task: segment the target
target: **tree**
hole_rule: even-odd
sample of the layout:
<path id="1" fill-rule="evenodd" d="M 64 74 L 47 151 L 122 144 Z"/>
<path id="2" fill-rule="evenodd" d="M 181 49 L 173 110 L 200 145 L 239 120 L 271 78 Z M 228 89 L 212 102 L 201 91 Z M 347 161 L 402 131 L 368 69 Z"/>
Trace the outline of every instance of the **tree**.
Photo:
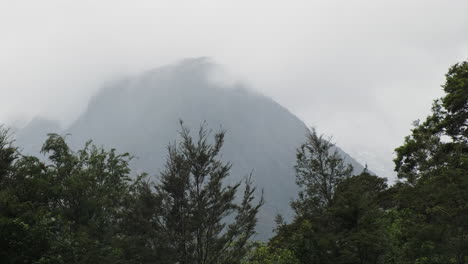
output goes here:
<path id="1" fill-rule="evenodd" d="M 107 151 L 87 143 L 84 148 L 75 153 L 70 150 L 63 137 L 55 134 L 50 134 L 42 149 L 43 153 L 49 154 L 48 163 L 40 161 L 37 157 L 18 155 L 11 146 L 5 143 L 5 132 L 0 138 L 0 150 L 2 169 L 0 184 L 0 257 L 1 263 L 116 263 L 120 258 L 118 227 L 122 219 L 121 213 L 124 199 L 129 195 L 128 154 L 117 155 L 114 150 Z"/>
<path id="2" fill-rule="evenodd" d="M 128 163 L 130 159 L 129 153 L 117 154 L 114 148 L 108 151 L 93 145 L 90 141 L 85 144 L 84 148 L 74 153 L 67 145 L 64 137 L 56 134 L 50 134 L 41 151 L 47 155 L 51 163 L 46 166 L 46 173 L 51 183 L 52 192 L 49 203 L 50 210 L 53 214 L 59 216 L 57 220 L 60 225 L 61 232 L 55 237 L 54 244 L 56 252 L 51 253 L 61 255 L 64 262 L 69 263 L 115 263 L 120 257 L 120 251 L 116 245 L 118 239 L 119 224 L 122 220 L 122 212 L 125 200 L 129 194 L 130 182 Z"/>
<path id="3" fill-rule="evenodd" d="M 339 258 L 339 263 L 352 263 L 369 264 L 382 263 L 385 254 L 388 248 L 389 239 L 387 229 L 388 222 L 385 207 L 387 196 L 386 189 L 387 191 L 386 179 L 372 175 L 366 171 L 359 175 L 348 178 L 342 181 L 337 187 L 332 208 L 331 210 L 336 227 Z"/>
<path id="4" fill-rule="evenodd" d="M 120 247 L 122 250 L 123 263 L 135 264 L 166 263 L 171 263 L 173 259 L 168 246 L 169 240 L 162 235 L 164 232 L 156 219 L 160 216 L 160 201 L 153 192 L 154 186 L 146 174 L 141 174 L 130 189 L 130 194 L 125 202 L 122 221 L 120 227 L 120 236 L 122 237 Z"/>
<path id="5" fill-rule="evenodd" d="M 290 250 L 303 263 L 330 263 L 369 264 L 386 263 L 388 250 L 391 240 L 389 227 L 391 223 L 386 211 L 389 204 L 389 196 L 385 179 L 372 175 L 366 171 L 358 175 L 343 179 L 336 187 L 331 204 L 322 215 L 311 217 L 298 217 L 290 224 L 280 223 L 277 234 L 270 242 L 271 247 Z"/>
<path id="6" fill-rule="evenodd" d="M 50 247 L 49 239 L 52 234 L 53 221 L 50 212 L 47 207 L 47 198 L 48 192 L 47 185 L 42 164 L 37 159 L 30 157 L 20 157 L 16 149 L 9 139 L 9 130 L 0 127 L 0 263 L 35 263 L 39 262 Z"/>
<path id="7" fill-rule="evenodd" d="M 148 182 L 142 182 L 139 188 L 140 202 L 137 207 L 144 225 L 153 227 L 155 237 L 144 239 L 147 248 L 161 252 L 164 256 L 161 263 L 239 263 L 248 251 L 249 247 L 249 240 L 255 232 L 256 218 L 259 209 L 263 203 L 263 198 L 254 204 L 256 188 L 252 187 L 250 177 L 246 179 L 243 197 L 239 203 L 235 203 L 235 196 L 241 187 L 240 183 L 229 185 L 225 184 L 225 180 L 229 175 L 231 164 L 220 161 L 220 151 L 224 142 L 225 131 L 221 131 L 215 134 L 213 144 L 208 143 L 208 133 L 203 125 L 199 128 L 197 140 L 193 139 L 188 129 L 181 124 L 182 128 L 180 133 L 182 140 L 179 144 L 171 144 L 168 148 L 168 155 L 165 168 L 162 172 L 159 180 L 150 191 Z M 145 220 L 145 215 L 150 217 Z"/>
<path id="8" fill-rule="evenodd" d="M 353 167 L 345 162 L 329 139 L 327 139 L 322 135 L 318 135 L 315 129 L 311 129 L 307 135 L 307 141 L 297 149 L 296 172 L 296 181 L 300 189 L 298 199 L 290 204 L 295 212 L 294 221 L 290 224 L 280 224 L 277 229 L 277 234 L 270 242 L 272 246 L 280 248 L 284 247 L 294 252 L 296 257 L 303 263 L 337 263 L 339 254 L 339 249 L 336 242 L 339 238 L 337 228 L 332 209 L 335 199 L 335 194 L 340 183 L 351 177 Z"/>
<path id="9" fill-rule="evenodd" d="M 17 158 L 16 148 L 13 147 L 11 143 L 12 143 L 9 139 L 9 130 L 4 128 L 0 125 L 0 184 L 1 184 L 4 178 L 10 171 L 11 167 L 13 163 Z"/>
<path id="10" fill-rule="evenodd" d="M 404 181 L 400 185 L 398 200 L 399 210 L 407 212 L 407 221 L 403 222 L 403 227 L 407 236 L 402 246 L 405 250 L 405 256 L 408 262 L 429 263 L 468 263 L 468 239 L 468 129 L 468 61 L 453 65 L 446 75 L 446 83 L 442 86 L 445 93 L 444 97 L 434 102 L 431 114 L 422 122 L 415 122 L 415 126 L 410 136 L 406 137 L 403 145 L 396 149 L 397 156 L 395 160 L 396 169 L 399 178 Z"/>
<path id="11" fill-rule="evenodd" d="M 245 260 L 243 260 L 242 264 L 300 264 L 299 260 L 295 256 L 293 252 L 287 249 L 281 248 L 276 248 L 266 245 L 262 243 L 256 243 L 255 248 L 246 256 Z"/>
<path id="12" fill-rule="evenodd" d="M 313 127 L 307 134 L 307 141 L 298 148 L 295 168 L 296 172 L 296 182 L 300 189 L 299 194 L 299 199 L 293 202 L 292 206 L 295 210 L 297 215 L 318 215 L 332 204 L 333 196 L 337 186 L 341 181 L 351 176 L 353 169 L 351 165 L 346 163 L 340 155 L 331 140 L 326 138 L 322 135 L 318 135 Z"/>
<path id="13" fill-rule="evenodd" d="M 387 253 L 389 247 L 393 241 L 392 230 L 388 227 L 391 222 L 387 212 L 392 205 L 392 194 L 387 188 L 386 180 L 373 175 L 366 168 L 360 175 L 352 176 L 353 167 L 347 164 L 334 147 L 330 140 L 319 136 L 313 128 L 307 136 L 307 141 L 298 149 L 296 167 L 297 183 L 300 188 L 299 199 L 293 202 L 292 206 L 296 214 L 292 223 L 288 224 L 278 218 L 277 234 L 269 243 L 269 247 L 284 249 L 294 253 L 295 257 L 302 263 L 328 263 L 371 264 L 384 263 L 392 258 Z"/>

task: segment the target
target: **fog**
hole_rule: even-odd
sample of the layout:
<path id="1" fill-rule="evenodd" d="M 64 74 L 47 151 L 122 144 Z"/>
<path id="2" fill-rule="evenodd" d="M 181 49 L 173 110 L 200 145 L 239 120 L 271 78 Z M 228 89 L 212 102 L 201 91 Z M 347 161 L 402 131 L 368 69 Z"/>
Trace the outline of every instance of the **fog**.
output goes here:
<path id="1" fill-rule="evenodd" d="M 318 130 L 333 136 L 335 142 L 362 163 L 368 163 L 371 169 L 384 176 L 392 177 L 391 166 L 392 152 L 410 131 L 412 121 L 428 114 L 433 99 L 441 95 L 441 86 L 447 68 L 458 61 L 466 59 L 468 52 L 468 1 L 246 1 L 64 1 L 14 1 L 0 0 L 0 122 L 19 127 L 35 116 L 57 119 L 65 126 L 73 122 L 85 108 L 90 98 L 107 82 L 136 74 L 189 57 L 207 56 L 223 66 L 230 75 L 230 79 L 238 79 L 280 103 L 310 126 L 316 126 Z"/>

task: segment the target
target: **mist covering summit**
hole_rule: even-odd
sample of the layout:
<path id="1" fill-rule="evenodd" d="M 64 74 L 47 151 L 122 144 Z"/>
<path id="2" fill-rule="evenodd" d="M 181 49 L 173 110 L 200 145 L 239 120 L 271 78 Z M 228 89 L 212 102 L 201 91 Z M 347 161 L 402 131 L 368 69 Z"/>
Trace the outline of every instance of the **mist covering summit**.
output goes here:
<path id="1" fill-rule="evenodd" d="M 263 189 L 266 203 L 261 210 L 257 229 L 260 238 L 269 237 L 274 226 L 274 218 L 279 213 L 285 215 L 287 220 L 291 215 L 290 202 L 297 194 L 294 169 L 296 150 L 305 140 L 307 128 L 304 123 L 286 109 L 271 99 L 255 92 L 240 84 L 222 84 L 211 80 L 210 75 L 218 66 L 205 58 L 185 60 L 177 64 L 163 67 L 147 72 L 139 76 L 116 82 L 103 88 L 98 94 L 91 99 L 87 108 L 75 122 L 65 129 L 59 129 L 55 122 L 38 119 L 34 120 L 17 134 L 17 142 L 25 147 L 23 153 L 37 154 L 48 132 L 56 132 L 62 134 L 72 134 L 66 138 L 74 148 L 82 147 L 87 140 L 92 139 L 96 144 L 111 148 L 115 148 L 120 152 L 128 152 L 135 156 L 132 166 L 137 172 L 146 172 L 156 178 L 163 167 L 167 154 L 167 145 L 177 139 L 181 121 L 195 133 L 203 122 L 212 130 L 223 129 L 227 131 L 225 144 L 222 150 L 223 159 L 232 162 L 230 181 L 239 181 L 252 172 L 254 183 L 259 189 Z M 339 150 L 347 162 L 351 163 L 358 173 L 364 168 L 348 155 Z"/>

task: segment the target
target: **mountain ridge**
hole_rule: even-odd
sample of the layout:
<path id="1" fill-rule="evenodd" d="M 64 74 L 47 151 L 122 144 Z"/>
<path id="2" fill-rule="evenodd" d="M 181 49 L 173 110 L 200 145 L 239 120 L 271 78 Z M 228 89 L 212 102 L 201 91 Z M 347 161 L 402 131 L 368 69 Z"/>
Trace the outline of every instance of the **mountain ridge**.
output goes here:
<path id="1" fill-rule="evenodd" d="M 274 226 L 274 216 L 279 213 L 290 219 L 293 214 L 288 204 L 297 196 L 297 187 L 295 183 L 294 165 L 296 148 L 306 140 L 307 126 L 297 117 L 288 110 L 270 98 L 253 91 L 248 87 L 238 83 L 228 86 L 213 82 L 210 78 L 210 72 L 218 66 L 206 58 L 184 60 L 176 64 L 154 69 L 139 75 L 109 84 L 91 99 L 85 111 L 69 127 L 62 129 L 49 123 L 42 126 L 38 124 L 18 133 L 18 143 L 29 142 L 25 148 L 26 152 L 37 153 L 37 137 L 28 141 L 37 126 L 43 131 L 48 124 L 52 131 L 64 134 L 72 134 L 67 139 L 74 149 L 82 147 L 85 141 L 92 139 L 96 144 L 130 153 L 137 158 L 131 163 L 134 170 L 140 172 L 146 171 L 155 178 L 163 167 L 166 155 L 167 145 L 177 139 L 177 132 L 180 128 L 179 120 L 194 131 L 203 123 L 214 130 L 222 128 L 227 131 L 225 142 L 222 152 L 224 160 L 232 162 L 232 181 L 238 181 L 252 172 L 255 185 L 264 190 L 266 203 L 260 214 L 258 230 L 262 239 L 269 237 Z M 357 173 L 364 168 L 351 157 L 337 147 L 347 162 L 354 166 Z"/>

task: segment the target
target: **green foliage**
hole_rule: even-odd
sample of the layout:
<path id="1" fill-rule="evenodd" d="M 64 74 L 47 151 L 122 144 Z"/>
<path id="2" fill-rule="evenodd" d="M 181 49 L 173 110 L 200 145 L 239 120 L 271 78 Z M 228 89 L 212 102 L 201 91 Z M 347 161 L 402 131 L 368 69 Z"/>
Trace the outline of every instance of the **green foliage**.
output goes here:
<path id="1" fill-rule="evenodd" d="M 342 180 L 351 176 L 353 169 L 350 164 L 346 164 L 329 139 L 325 139 L 323 135 L 318 135 L 313 127 L 307 135 L 307 141 L 297 149 L 297 158 L 295 167 L 296 173 L 296 183 L 300 188 L 298 200 L 292 203 L 293 208 L 299 216 L 319 214 L 323 213 L 323 210 L 331 205 L 334 193 L 337 186 Z"/>
<path id="2" fill-rule="evenodd" d="M 2 249 L 1 253 L 2 263 L 115 263 L 120 253 L 113 247 L 116 237 L 118 223 L 121 219 L 120 212 L 125 198 L 128 194 L 128 154 L 116 155 L 115 150 L 107 151 L 87 143 L 83 149 L 73 154 L 62 136 L 51 134 L 43 146 L 43 153 L 49 154 L 49 163 L 43 163 L 37 157 L 21 156 L 10 162 L 9 172 L 2 177 L 0 193 L 0 217 Z M 3 143 L 1 151 L 9 151 Z"/>
<path id="3" fill-rule="evenodd" d="M 115 262 L 119 256 L 119 252 L 113 248 L 121 216 L 122 206 L 129 192 L 129 173 L 128 162 L 130 158 L 128 154 L 116 154 L 115 150 L 106 151 L 91 144 L 91 142 L 86 143 L 84 148 L 73 154 L 62 137 L 52 133 L 43 146 L 42 151 L 48 155 L 51 164 L 47 166 L 47 173 L 51 178 L 56 196 L 52 196 L 52 211 L 57 213 L 62 221 L 62 234 L 57 241 L 62 247 L 67 244 L 68 254 L 63 256 L 65 261 L 71 260 L 81 263 L 108 263 Z"/>
<path id="4" fill-rule="evenodd" d="M 450 67 L 443 86 L 446 96 L 434 102 L 431 114 L 422 122 L 416 122 L 411 134 L 396 151 L 395 166 L 401 181 L 388 188 L 385 180 L 371 174 L 366 170 L 352 177 L 352 167 L 346 164 L 331 142 L 312 129 L 303 145 L 297 150 L 296 181 L 300 189 L 298 199 L 290 203 L 296 215 L 291 223 L 285 223 L 281 216 L 277 217 L 276 235 L 266 244 L 250 241 L 255 232 L 256 218 L 263 203 L 263 196 L 256 202 L 256 188 L 252 186 L 251 177 L 246 177 L 245 184 L 229 182 L 230 163 L 222 161 L 220 152 L 224 142 L 225 131 L 216 132 L 212 144 L 204 125 L 198 132 L 198 137 L 194 139 L 188 129 L 182 125 L 181 142 L 169 145 L 166 166 L 157 180 L 151 180 L 145 173 L 131 180 L 129 165 L 131 156 L 86 143 L 84 148 L 75 152 L 70 149 L 64 137 L 51 133 L 41 149 L 47 159 L 21 155 L 12 144 L 9 131 L 0 126 L 0 263 L 146 263 L 176 263 L 297 264 L 301 263 L 388 264 L 438 264 L 445 263 L 464 264 L 468 262 L 468 61 Z M 243 196 L 235 198 L 243 190 Z"/>
<path id="5" fill-rule="evenodd" d="M 44 174 L 44 168 L 36 158 L 19 158 L 15 148 L 10 143 L 8 130 L 0 128 L 0 215 L 0 263 L 33 263 L 39 260 L 43 256 L 43 252 L 49 248 L 49 241 L 53 219 L 47 207 L 47 202 L 46 195 L 42 192 L 46 191 L 47 181 Z M 30 174 L 34 174 L 35 178 Z"/>
<path id="6" fill-rule="evenodd" d="M 43 162 L 35 157 L 19 155 L 8 140 L 8 131 L 0 129 L 0 263 L 6 263 L 213 263 L 239 263 L 250 249 L 249 240 L 255 232 L 256 216 L 264 198 L 254 203 L 256 188 L 252 186 L 250 176 L 245 181 L 243 197 L 237 204 L 234 197 L 240 189 L 241 183 L 230 185 L 224 183 L 232 166 L 219 160 L 219 153 L 224 141 L 224 132 L 217 133 L 213 144 L 208 144 L 208 134 L 204 127 L 200 128 L 198 141 L 193 141 L 188 128 L 182 127 L 180 144 L 170 145 L 166 169 L 162 173 L 159 181 L 155 183 L 148 180 L 145 173 L 132 182 L 130 178 L 129 162 L 131 157 L 127 154 L 117 154 L 114 148 L 108 151 L 87 142 L 82 150 L 73 152 L 66 143 L 65 138 L 56 134 L 50 134 L 42 148 L 42 153 L 47 155 L 47 161 Z"/>
<path id="7" fill-rule="evenodd" d="M 130 188 L 130 194 L 123 209 L 123 217 L 121 225 L 120 235 L 122 238 L 120 242 L 120 248 L 122 248 L 122 263 L 162 263 L 172 261 L 167 251 L 168 237 L 164 241 L 160 235 L 161 229 L 155 222 L 159 216 L 159 212 L 160 200 L 153 194 L 153 187 L 146 174 L 142 174 Z"/>
<path id="8" fill-rule="evenodd" d="M 291 224 L 280 223 L 277 229 L 277 235 L 269 242 L 273 247 L 290 249 L 302 263 L 455 263 L 460 264 L 468 262 L 468 161 L 467 121 L 468 117 L 468 61 L 452 66 L 446 76 L 446 83 L 442 86 L 447 95 L 434 102 L 431 115 L 423 122 L 416 122 L 412 134 L 405 139 L 404 145 L 396 149 L 397 156 L 395 162 L 399 178 L 403 181 L 388 189 L 384 180 L 365 172 L 360 175 L 351 177 L 345 173 L 331 173 L 337 171 L 346 171 L 344 165 L 338 166 L 339 170 L 332 170 L 334 164 L 342 164 L 340 157 L 330 156 L 329 142 L 318 136 L 312 131 L 306 144 L 298 150 L 296 170 L 298 184 L 301 189 L 298 200 L 292 204 L 297 216 Z"/>
<path id="9" fill-rule="evenodd" d="M 182 141 L 178 144 L 173 144 L 168 147 L 168 156 L 165 170 L 161 173 L 160 182 L 153 184 L 143 181 L 137 187 L 137 195 L 135 206 L 132 211 L 137 213 L 141 226 L 151 226 L 158 231 L 153 233 L 151 238 L 144 236 L 145 229 L 139 230 L 147 242 L 139 240 L 148 249 L 146 254 L 151 254 L 149 249 L 154 249 L 161 252 L 164 256 L 160 263 L 238 263 L 247 252 L 249 238 L 255 233 L 256 215 L 263 202 L 262 197 L 258 203 L 253 204 L 255 188 L 251 186 L 250 178 L 246 180 L 243 198 L 239 204 L 234 203 L 235 196 L 239 189 L 240 183 L 225 186 L 224 182 L 229 175 L 231 164 L 219 161 L 219 154 L 224 141 L 224 131 L 215 134 L 213 144 L 208 143 L 208 134 L 205 128 L 201 126 L 196 141 L 192 138 L 188 129 L 182 126 L 181 135 Z M 228 217 L 233 220 L 227 224 Z M 154 246 L 158 241 L 160 245 Z M 140 256 L 146 255 L 141 252 Z"/>
<path id="10" fill-rule="evenodd" d="M 363 172 L 359 175 L 344 179 L 336 187 L 330 206 L 322 210 L 322 214 L 309 216 L 299 216 L 290 224 L 284 224 L 278 227 L 278 233 L 269 243 L 276 247 L 284 247 L 292 251 L 302 263 L 382 263 L 390 240 L 388 228 L 387 214 L 384 207 L 388 200 L 387 189 L 384 179 Z"/>
<path id="11" fill-rule="evenodd" d="M 316 131 L 312 129 L 305 143 L 298 149 L 296 167 L 297 183 L 300 188 L 299 199 L 291 203 L 296 213 L 294 221 L 289 224 L 280 223 L 277 229 L 277 234 L 270 242 L 271 247 L 288 249 L 303 263 L 380 263 L 383 258 L 387 244 L 387 235 L 384 206 L 388 202 L 385 180 L 372 175 L 365 171 L 357 176 L 351 176 L 353 168 L 344 161 L 333 148 L 333 144 L 322 136 L 317 135 Z"/>
<path id="12" fill-rule="evenodd" d="M 404 145 L 396 149 L 397 155 L 395 162 L 398 176 L 406 182 L 400 184 L 397 199 L 397 203 L 399 210 L 407 212 L 406 218 L 402 223 L 402 228 L 407 235 L 401 246 L 404 250 L 404 257 L 408 262 L 425 263 L 466 263 L 468 259 L 468 200 L 468 139 L 467 135 L 468 105 L 468 62 L 463 62 L 450 68 L 446 76 L 446 83 L 442 86 L 447 94 L 441 99 L 435 101 L 431 113 L 423 123 L 416 122 L 412 134 L 405 139 Z"/>
<path id="13" fill-rule="evenodd" d="M 299 260 L 295 257 L 294 253 L 289 250 L 282 248 L 274 248 L 269 246 L 262 243 L 256 243 L 255 247 L 246 257 L 242 262 L 242 264 L 300 264 Z"/>
<path id="14" fill-rule="evenodd" d="M 12 148 L 11 142 L 9 139 L 9 131 L 8 129 L 4 129 L 3 126 L 0 126 L 0 184 L 9 172 L 13 162 L 17 157 L 16 150 L 13 146 Z"/>
<path id="15" fill-rule="evenodd" d="M 456 64 L 450 68 L 446 76 L 446 83 L 442 86 L 446 95 L 440 100 L 443 108 L 443 117 L 440 121 L 439 129 L 441 129 L 455 141 L 467 143 L 468 135 L 467 123 L 468 117 L 468 108 L 467 104 L 468 100 L 468 61 L 464 61 L 464 62 Z"/>
<path id="16" fill-rule="evenodd" d="M 337 240 L 340 263 L 381 263 L 381 260 L 388 246 L 386 215 L 384 208 L 387 187 L 384 179 L 371 175 L 364 171 L 362 174 L 346 179 L 338 186 L 332 208 L 331 209 L 336 226 L 337 234 Z"/>

